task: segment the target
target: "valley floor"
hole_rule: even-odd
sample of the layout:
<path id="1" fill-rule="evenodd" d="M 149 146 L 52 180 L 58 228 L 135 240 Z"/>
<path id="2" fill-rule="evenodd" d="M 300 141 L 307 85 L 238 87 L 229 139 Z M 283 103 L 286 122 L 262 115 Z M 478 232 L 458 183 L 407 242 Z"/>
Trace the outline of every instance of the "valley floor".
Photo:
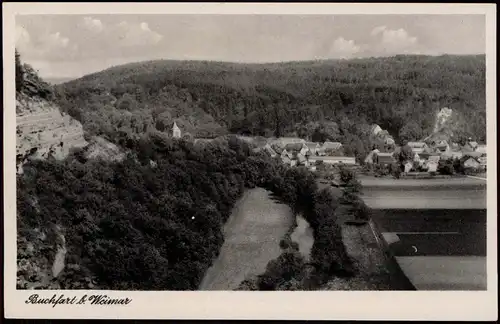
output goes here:
<path id="1" fill-rule="evenodd" d="M 225 240 L 218 257 L 207 271 L 198 290 L 233 290 L 244 280 L 253 275 L 258 275 L 264 272 L 268 262 L 278 257 L 281 253 L 279 242 L 287 232 L 293 223 L 293 215 L 291 210 L 287 205 L 279 203 L 272 199 L 269 191 L 261 188 L 255 188 L 245 192 L 242 198 L 236 203 L 233 212 L 225 226 L 224 231 Z"/>

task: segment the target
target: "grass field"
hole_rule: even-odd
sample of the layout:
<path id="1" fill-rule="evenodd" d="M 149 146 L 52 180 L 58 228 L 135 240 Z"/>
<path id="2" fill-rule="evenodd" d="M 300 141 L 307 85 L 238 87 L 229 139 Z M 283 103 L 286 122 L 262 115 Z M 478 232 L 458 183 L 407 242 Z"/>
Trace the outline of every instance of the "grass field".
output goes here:
<path id="1" fill-rule="evenodd" d="M 278 257 L 281 252 L 279 242 L 293 223 L 293 215 L 291 210 L 287 205 L 281 204 L 272 199 L 269 192 L 261 188 L 255 188 L 245 192 L 243 196 L 236 204 L 233 213 L 224 228 L 225 241 L 221 249 L 219 256 L 208 270 L 199 288 L 201 290 L 233 290 L 244 280 L 250 276 L 263 273 L 269 261 Z"/>

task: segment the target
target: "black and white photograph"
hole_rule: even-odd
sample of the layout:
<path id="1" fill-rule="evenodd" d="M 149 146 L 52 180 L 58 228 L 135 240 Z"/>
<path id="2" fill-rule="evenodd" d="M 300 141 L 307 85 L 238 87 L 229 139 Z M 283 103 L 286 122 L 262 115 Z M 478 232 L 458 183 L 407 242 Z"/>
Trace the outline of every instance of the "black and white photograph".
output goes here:
<path id="1" fill-rule="evenodd" d="M 241 10 L 222 14 L 216 11 L 171 13 L 166 3 L 148 12 L 119 3 L 109 4 L 110 10 L 73 9 L 12 14 L 11 46 L 3 63 L 11 65 L 9 100 L 4 109 L 4 127 L 12 116 L 4 141 L 4 161 L 15 153 L 15 163 L 4 164 L 12 199 L 4 218 L 6 245 L 15 255 L 15 281 L 7 284 L 25 297 L 14 302 L 26 308 L 70 311 L 71 297 L 92 292 L 91 302 L 116 311 L 131 307 L 143 291 L 165 296 L 188 291 L 210 299 L 208 293 L 227 292 L 229 302 L 244 293 L 258 296 L 259 292 L 323 292 L 308 303 L 337 292 L 327 304 L 344 297 L 340 292 L 491 292 L 496 290 L 496 259 L 496 221 L 486 215 L 496 212 L 496 101 L 490 70 L 496 59 L 487 49 L 496 46 L 486 14 L 496 7 L 481 5 L 475 10 L 446 12 L 356 13 L 363 5 L 321 11 L 287 14 L 285 4 L 268 13 Z M 54 302 L 57 293 L 68 300 Z"/>

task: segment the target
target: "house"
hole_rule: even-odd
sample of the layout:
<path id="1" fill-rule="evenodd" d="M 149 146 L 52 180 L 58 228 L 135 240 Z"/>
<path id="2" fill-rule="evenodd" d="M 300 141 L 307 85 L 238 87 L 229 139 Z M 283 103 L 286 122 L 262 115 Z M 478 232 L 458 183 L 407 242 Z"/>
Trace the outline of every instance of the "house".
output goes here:
<path id="1" fill-rule="evenodd" d="M 316 165 L 310 165 L 310 169 L 309 167 L 310 171 L 314 171 L 313 172 L 317 170 L 317 169 Z"/>
<path id="2" fill-rule="evenodd" d="M 315 164 L 319 161 L 321 161 L 326 164 L 345 164 L 352 165 L 356 164 L 355 157 L 335 156 L 312 156 L 308 159 L 311 164 Z"/>
<path id="3" fill-rule="evenodd" d="M 419 154 L 423 152 L 428 147 L 426 143 L 424 142 L 408 142 L 408 144 L 411 148 L 413 152 Z"/>
<path id="4" fill-rule="evenodd" d="M 326 141 L 326 143 L 325 141 L 321 147 L 321 150 L 327 155 L 332 155 L 340 151 L 342 147 L 342 144 L 339 142 L 332 142 Z"/>
<path id="5" fill-rule="evenodd" d="M 294 160 L 298 161 L 297 162 L 297 165 L 300 165 L 309 166 L 309 162 L 305 156 L 299 152 L 294 154 Z"/>
<path id="6" fill-rule="evenodd" d="M 308 154 L 312 155 L 316 155 L 317 154 L 317 150 L 321 147 L 319 143 L 311 142 L 306 142 L 305 144 L 310 152 Z"/>
<path id="7" fill-rule="evenodd" d="M 371 128 L 371 134 L 375 136 L 377 136 L 382 130 L 380 126 L 375 124 Z"/>
<path id="8" fill-rule="evenodd" d="M 483 156 L 484 154 L 483 153 L 474 151 L 475 152 L 467 152 L 463 154 L 463 156 L 467 156 L 472 157 L 477 159 Z"/>
<path id="9" fill-rule="evenodd" d="M 278 154 L 281 155 L 284 149 L 284 148 L 279 145 L 275 144 L 270 144 L 271 148 Z"/>
<path id="10" fill-rule="evenodd" d="M 290 161 L 290 166 L 293 167 L 297 165 L 297 160 L 293 159 L 291 160 Z"/>
<path id="11" fill-rule="evenodd" d="M 299 143 L 303 143 L 307 142 L 303 139 L 295 137 L 281 137 L 277 139 L 276 142 L 278 142 L 284 147 L 288 144 Z"/>
<path id="12" fill-rule="evenodd" d="M 486 167 L 487 163 L 487 157 L 485 156 L 481 156 L 483 157 L 480 157 L 477 159 L 480 164 L 482 167 Z"/>
<path id="13" fill-rule="evenodd" d="M 440 155 L 431 155 L 430 157 L 429 155 L 428 162 L 432 162 L 439 163 L 440 159 L 441 159 Z"/>
<path id="14" fill-rule="evenodd" d="M 462 164 L 464 168 L 479 168 L 480 166 L 480 162 L 474 157 L 466 155 L 462 158 L 461 163 Z"/>
<path id="15" fill-rule="evenodd" d="M 374 149 L 367 155 L 364 161 L 364 163 L 369 164 L 373 164 L 374 162 L 374 158 L 376 154 L 380 152 L 378 149 Z"/>
<path id="16" fill-rule="evenodd" d="M 450 149 L 450 147 L 447 141 L 445 140 L 440 140 L 442 141 L 438 141 L 435 146 L 436 148 L 439 152 L 448 152 Z"/>
<path id="17" fill-rule="evenodd" d="M 286 157 L 291 160 L 292 158 L 293 160 L 293 152 L 290 152 L 285 149 L 281 152 L 281 156 L 282 158 Z"/>
<path id="18" fill-rule="evenodd" d="M 277 156 L 277 154 L 275 150 L 273 149 L 269 143 L 267 143 L 263 148 L 263 150 L 273 158 Z"/>
<path id="19" fill-rule="evenodd" d="M 281 159 L 284 164 L 291 165 L 291 159 L 286 155 L 283 156 L 282 154 Z"/>
<path id="20" fill-rule="evenodd" d="M 174 138 L 181 138 L 181 131 L 179 127 L 177 125 L 175 121 L 174 122 L 172 129 L 172 133 Z"/>
<path id="21" fill-rule="evenodd" d="M 396 144 L 395 143 L 395 142 L 393 138 L 388 136 L 388 137 L 385 138 L 385 143 L 384 141 L 385 145 L 391 146 Z"/>
<path id="22" fill-rule="evenodd" d="M 377 152 L 375 159 L 375 163 L 379 164 L 380 165 L 387 165 L 395 163 L 396 161 L 394 158 L 393 153 L 387 153 L 379 152 L 378 154 Z"/>
<path id="23" fill-rule="evenodd" d="M 431 160 L 426 163 L 427 171 L 430 172 L 435 172 L 437 171 L 438 163 L 435 161 L 434 161 Z"/>
<path id="24" fill-rule="evenodd" d="M 475 152 L 477 152 L 485 154 L 487 153 L 487 149 L 486 145 L 482 144 L 480 145 L 478 145 L 475 150 Z"/>
<path id="25" fill-rule="evenodd" d="M 406 173 L 410 172 L 413 167 L 413 163 L 409 161 L 407 161 L 404 165 L 404 172 Z"/>
<path id="26" fill-rule="evenodd" d="M 309 150 L 307 146 L 303 143 L 290 143 L 285 146 L 285 150 L 289 152 L 295 153 L 299 153 L 305 156 L 306 154 Z"/>
<path id="27" fill-rule="evenodd" d="M 473 141 L 469 141 L 462 147 L 462 151 L 465 152 L 474 152 L 478 146 L 477 142 Z"/>

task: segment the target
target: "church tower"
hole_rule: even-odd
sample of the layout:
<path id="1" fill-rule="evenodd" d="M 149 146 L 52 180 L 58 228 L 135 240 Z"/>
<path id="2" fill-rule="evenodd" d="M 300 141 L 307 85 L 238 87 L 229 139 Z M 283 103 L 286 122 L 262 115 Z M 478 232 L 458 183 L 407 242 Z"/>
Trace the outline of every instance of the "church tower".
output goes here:
<path id="1" fill-rule="evenodd" d="M 176 122 L 174 122 L 172 130 L 173 134 L 173 137 L 176 138 L 181 138 L 181 131 L 179 127 L 177 126 Z"/>

